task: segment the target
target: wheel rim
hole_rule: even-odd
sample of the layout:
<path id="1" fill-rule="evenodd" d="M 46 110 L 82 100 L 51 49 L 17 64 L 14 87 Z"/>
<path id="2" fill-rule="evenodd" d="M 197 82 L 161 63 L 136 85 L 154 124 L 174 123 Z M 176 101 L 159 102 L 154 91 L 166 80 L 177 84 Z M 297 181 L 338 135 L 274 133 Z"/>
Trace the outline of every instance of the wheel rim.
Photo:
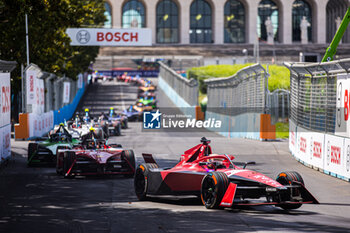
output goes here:
<path id="1" fill-rule="evenodd" d="M 137 195 L 144 195 L 145 193 L 145 185 L 146 187 L 145 177 L 141 169 L 137 169 L 135 176 L 135 191 Z"/>
<path id="2" fill-rule="evenodd" d="M 203 182 L 202 185 L 202 191 L 201 189 L 202 194 L 202 198 L 205 205 L 208 206 L 212 205 L 215 201 L 217 195 L 215 189 L 216 188 L 214 182 L 214 180 L 210 177 L 206 177 Z"/>

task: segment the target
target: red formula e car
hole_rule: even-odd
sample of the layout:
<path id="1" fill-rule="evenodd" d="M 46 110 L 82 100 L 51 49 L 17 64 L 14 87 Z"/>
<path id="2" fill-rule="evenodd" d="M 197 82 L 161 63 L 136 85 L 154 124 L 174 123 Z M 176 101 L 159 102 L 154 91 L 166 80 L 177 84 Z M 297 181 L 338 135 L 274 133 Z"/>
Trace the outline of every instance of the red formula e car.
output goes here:
<path id="1" fill-rule="evenodd" d="M 82 143 L 73 147 L 72 149 L 65 149 L 63 148 L 58 150 L 56 170 L 58 174 L 62 175 L 66 178 L 72 178 L 78 175 L 102 175 L 104 174 L 109 175 L 120 174 L 129 177 L 133 177 L 135 170 L 135 157 L 133 151 L 124 149 L 118 144 L 113 144 L 107 145 L 106 140 L 88 137 L 84 139 Z"/>
<path id="2" fill-rule="evenodd" d="M 281 172 L 275 180 L 255 171 L 245 169 L 247 164 L 253 164 L 254 162 L 245 163 L 244 167 L 239 167 L 232 162 L 234 156 L 223 154 L 224 155 L 213 154 L 209 145 L 210 141 L 203 137 L 200 144 L 184 152 L 178 164 L 171 168 L 159 168 L 151 154 L 142 154 L 146 163 L 139 165 L 136 170 L 134 180 L 134 185 L 136 194 L 139 200 L 143 200 L 147 199 L 148 195 L 195 195 L 201 198 L 203 204 L 208 208 L 233 207 L 239 205 L 275 205 L 284 209 L 294 209 L 298 208 L 303 204 L 318 204 L 318 202 L 313 196 L 305 187 L 302 177 L 296 172 Z"/>

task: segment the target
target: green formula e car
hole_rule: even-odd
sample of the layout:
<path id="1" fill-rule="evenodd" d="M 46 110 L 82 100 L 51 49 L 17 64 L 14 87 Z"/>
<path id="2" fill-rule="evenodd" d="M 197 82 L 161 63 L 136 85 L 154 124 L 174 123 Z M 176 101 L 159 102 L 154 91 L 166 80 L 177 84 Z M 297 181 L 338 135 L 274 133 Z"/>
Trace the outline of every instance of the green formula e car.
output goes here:
<path id="1" fill-rule="evenodd" d="M 55 165 L 56 161 L 57 161 L 56 157 L 58 149 L 69 149 L 73 147 L 73 145 L 79 144 L 80 142 L 79 140 L 72 138 L 72 137 L 64 126 L 64 124 L 60 124 L 57 130 L 51 134 L 50 134 L 48 138 L 42 138 L 38 140 L 33 143 L 29 143 L 28 148 L 27 166 L 42 165 Z"/>

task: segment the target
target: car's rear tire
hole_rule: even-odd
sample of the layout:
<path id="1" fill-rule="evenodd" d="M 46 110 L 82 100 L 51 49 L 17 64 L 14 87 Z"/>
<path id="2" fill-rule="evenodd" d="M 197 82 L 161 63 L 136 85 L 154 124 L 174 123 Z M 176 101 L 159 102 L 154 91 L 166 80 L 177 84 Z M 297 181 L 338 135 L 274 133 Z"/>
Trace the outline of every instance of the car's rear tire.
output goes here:
<path id="1" fill-rule="evenodd" d="M 294 171 L 289 171 L 291 172 L 282 172 L 277 176 L 276 181 L 283 185 L 289 185 L 293 183 L 293 181 L 300 182 L 303 186 L 304 184 L 304 182 L 300 174 L 299 173 Z M 282 204 L 278 205 L 275 205 L 285 210 L 296 209 L 300 208 L 303 205 L 301 204 Z M 297 191 L 296 189 L 295 191 Z"/>
<path id="2" fill-rule="evenodd" d="M 203 178 L 201 188 L 201 199 L 204 206 L 208 209 L 214 209 L 219 208 L 219 206 L 229 185 L 229 180 L 226 174 L 222 172 L 210 172 Z"/>
<path id="3" fill-rule="evenodd" d="M 151 168 L 158 168 L 158 165 L 154 163 L 143 163 L 138 166 L 135 172 L 134 181 L 134 185 L 135 193 L 138 199 L 141 201 L 147 200 L 147 191 L 148 181 L 147 177 L 149 173 Z"/>
<path id="4" fill-rule="evenodd" d="M 34 154 L 37 153 L 38 147 L 38 143 L 29 143 L 28 148 L 27 163 L 28 166 L 31 166 L 31 159 Z"/>
<path id="5" fill-rule="evenodd" d="M 58 146 L 56 149 L 56 172 L 58 175 L 62 175 L 63 173 L 63 168 L 59 168 L 59 163 L 58 150 L 61 149 L 69 149 L 69 147 L 67 146 Z"/>
<path id="6" fill-rule="evenodd" d="M 122 155 L 122 156 L 126 161 L 127 159 L 128 164 L 130 165 L 130 169 L 133 171 L 134 171 L 132 174 L 128 174 L 124 176 L 127 177 L 134 177 L 135 172 L 135 165 L 136 167 L 135 162 L 135 158 L 133 150 L 123 150 Z"/>
<path id="7" fill-rule="evenodd" d="M 63 166 L 63 174 L 64 178 L 73 178 L 76 176 L 72 174 L 73 173 L 67 174 L 73 163 L 76 158 L 75 152 L 67 151 L 64 153 Z"/>
<path id="8" fill-rule="evenodd" d="M 115 136 L 120 136 L 121 134 L 121 126 L 119 123 L 116 127 L 115 125 Z"/>

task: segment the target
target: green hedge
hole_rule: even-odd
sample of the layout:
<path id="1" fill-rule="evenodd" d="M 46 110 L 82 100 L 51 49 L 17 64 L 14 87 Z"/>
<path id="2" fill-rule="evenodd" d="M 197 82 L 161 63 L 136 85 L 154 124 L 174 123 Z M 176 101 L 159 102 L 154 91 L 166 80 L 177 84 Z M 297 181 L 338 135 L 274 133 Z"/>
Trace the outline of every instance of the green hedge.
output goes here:
<path id="1" fill-rule="evenodd" d="M 207 88 L 204 82 L 205 79 L 219 77 L 229 77 L 235 74 L 243 68 L 253 64 L 238 64 L 234 65 L 211 65 L 200 67 L 192 68 L 187 71 L 187 77 L 196 79 L 199 83 L 199 87 L 200 93 L 205 94 L 207 93 Z M 269 65 L 269 71 L 270 75 L 269 80 L 269 90 L 272 91 L 276 89 L 290 89 L 290 72 L 286 67 L 277 65 Z M 265 69 L 266 69 L 266 65 L 263 65 Z"/>

